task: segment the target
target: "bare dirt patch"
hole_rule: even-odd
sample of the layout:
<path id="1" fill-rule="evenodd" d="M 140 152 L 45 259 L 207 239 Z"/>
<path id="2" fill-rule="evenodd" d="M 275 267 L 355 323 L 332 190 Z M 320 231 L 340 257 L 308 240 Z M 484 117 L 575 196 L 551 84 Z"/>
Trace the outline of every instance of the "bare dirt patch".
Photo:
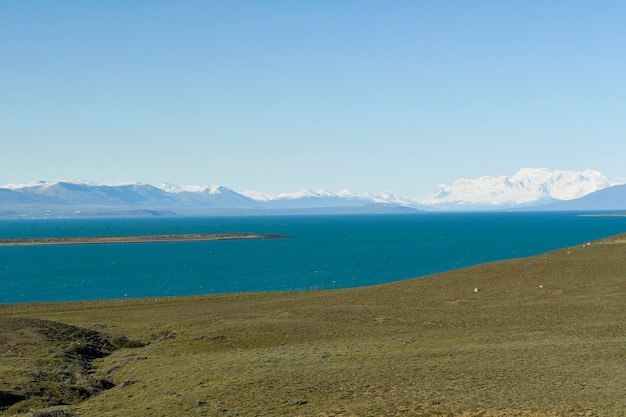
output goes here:
<path id="1" fill-rule="evenodd" d="M 27 410 L 33 407 L 53 406 L 63 404 L 73 404 L 114 386 L 109 380 L 92 376 L 93 361 L 109 356 L 116 348 L 107 336 L 96 331 L 54 321 L 28 317 L 1 317 L 0 322 L 0 354 L 3 358 L 1 366 L 3 377 L 0 381 L 0 410 L 14 411 Z"/>

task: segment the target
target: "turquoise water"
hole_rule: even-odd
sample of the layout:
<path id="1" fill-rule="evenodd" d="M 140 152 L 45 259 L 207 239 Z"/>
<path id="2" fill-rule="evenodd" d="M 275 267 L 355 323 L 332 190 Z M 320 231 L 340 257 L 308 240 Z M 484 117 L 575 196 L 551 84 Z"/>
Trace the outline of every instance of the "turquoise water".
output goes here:
<path id="1" fill-rule="evenodd" d="M 407 279 L 490 261 L 527 256 L 616 234 L 626 232 L 626 217 L 590 217 L 569 213 L 455 213 L 450 214 L 375 215 L 369 216 L 298 216 L 264 217 L 64 220 L 20 220 L 0 222 L 0 238 L 56 236 L 247 232 L 288 235 L 289 239 L 98 245 L 0 247 L 0 303 L 42 301 L 61 301 L 259 291 L 274 291 L 355 287 Z"/>

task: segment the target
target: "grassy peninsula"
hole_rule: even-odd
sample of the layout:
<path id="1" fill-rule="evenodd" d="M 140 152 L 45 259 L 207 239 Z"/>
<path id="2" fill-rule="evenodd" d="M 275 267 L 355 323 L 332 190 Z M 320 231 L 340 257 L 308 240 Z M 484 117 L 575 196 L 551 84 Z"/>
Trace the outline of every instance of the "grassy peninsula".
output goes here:
<path id="1" fill-rule="evenodd" d="M 528 258 L 485 264 L 414 280 L 347 290 L 229 295 L 65 303 L 0 305 L 0 415 L 35 416 L 401 416 L 623 416 L 626 402 L 626 234 Z"/>
<path id="2" fill-rule="evenodd" d="M 116 244 L 139 243 L 159 243 L 170 242 L 193 241 L 227 240 L 246 239 L 270 239 L 283 238 L 286 236 L 245 233 L 223 233 L 221 234 L 176 234 L 154 235 L 114 236 L 88 236 L 66 237 L 50 237 L 18 238 L 0 239 L 0 246 L 23 246 L 46 245 L 67 245 L 90 244 Z"/>

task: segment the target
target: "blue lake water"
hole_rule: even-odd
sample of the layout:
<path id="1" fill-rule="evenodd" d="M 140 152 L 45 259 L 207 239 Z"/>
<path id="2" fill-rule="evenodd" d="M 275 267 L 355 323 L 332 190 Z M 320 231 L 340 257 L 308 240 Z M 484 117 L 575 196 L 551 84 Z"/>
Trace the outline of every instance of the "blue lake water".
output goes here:
<path id="1" fill-rule="evenodd" d="M 626 232 L 626 217 L 581 216 L 575 213 L 439 213 L 402 215 L 245 217 L 57 220 L 24 220 L 0 221 L 0 238 L 191 233 L 216 233 L 245 232 L 288 235 L 288 239 L 55 246 L 0 247 L 0 303 L 43 301 L 57 301 L 187 295 L 213 293 L 345 288 L 383 283 L 421 276 L 485 262 L 527 256 L 616 234 Z"/>

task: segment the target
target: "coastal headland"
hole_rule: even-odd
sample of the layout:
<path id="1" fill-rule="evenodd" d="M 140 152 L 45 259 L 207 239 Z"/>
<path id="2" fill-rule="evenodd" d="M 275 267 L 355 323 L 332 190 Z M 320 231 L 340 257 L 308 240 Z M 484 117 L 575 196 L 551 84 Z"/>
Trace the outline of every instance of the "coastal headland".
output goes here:
<path id="1" fill-rule="evenodd" d="M 236 294 L 45 303 L 0 304 L 0 415 L 25 417 L 42 416 L 164 417 L 169 416 L 434 416 L 486 417 L 623 416 L 626 409 L 625 335 L 626 331 L 626 234 L 528 257 L 479 265 L 421 278 L 381 285 L 340 290 Z"/>
<path id="2" fill-rule="evenodd" d="M 116 236 L 89 236 L 67 237 L 50 237 L 22 238 L 0 239 L 0 246 L 23 246 L 46 245 L 71 245 L 94 244 L 117 244 L 140 243 L 157 243 L 172 242 L 195 241 L 230 240 L 259 239 L 275 239 L 286 238 L 286 236 L 276 235 L 245 233 L 223 233 L 219 234 L 174 234 L 152 235 Z"/>

